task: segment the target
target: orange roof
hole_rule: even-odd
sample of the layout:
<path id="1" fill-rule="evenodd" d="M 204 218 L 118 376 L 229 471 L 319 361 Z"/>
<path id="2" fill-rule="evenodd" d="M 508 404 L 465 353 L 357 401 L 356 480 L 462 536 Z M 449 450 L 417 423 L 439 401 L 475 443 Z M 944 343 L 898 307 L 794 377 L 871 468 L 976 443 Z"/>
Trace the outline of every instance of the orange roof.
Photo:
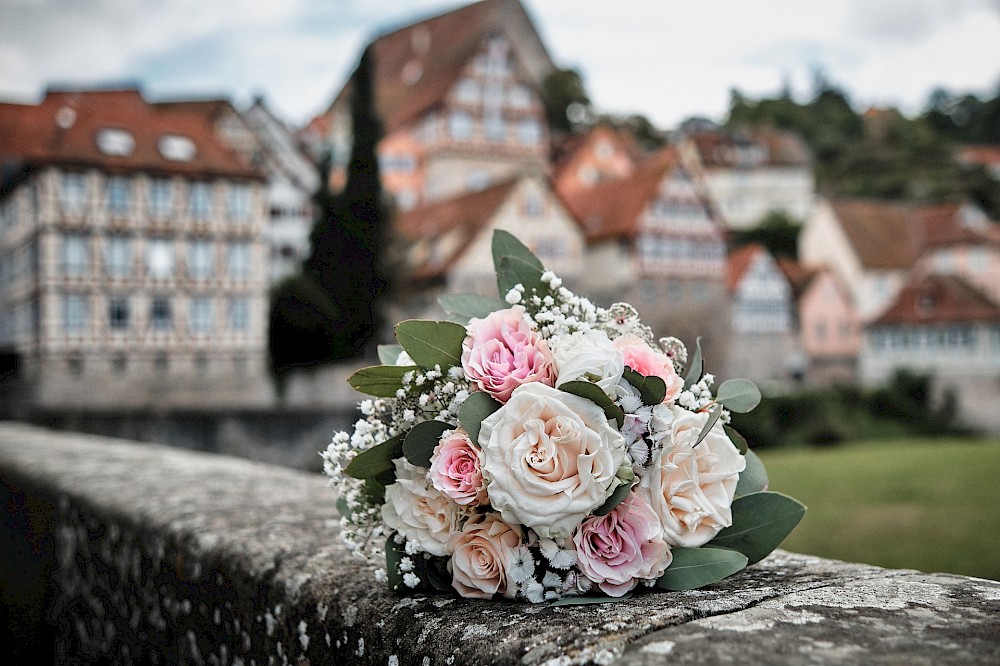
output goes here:
<path id="1" fill-rule="evenodd" d="M 424 239 L 431 239 L 452 231 L 460 234 L 460 242 L 456 244 L 454 252 L 449 257 L 442 257 L 434 263 L 416 267 L 412 277 L 419 279 L 436 277 L 446 272 L 494 217 L 501 206 L 507 201 L 520 179 L 514 178 L 480 191 L 437 202 L 409 211 L 396 214 L 395 227 L 404 239 L 414 242 Z"/>
<path id="2" fill-rule="evenodd" d="M 871 325 L 977 322 L 1000 322 L 1000 306 L 958 276 L 932 274 L 912 279 L 906 284 L 892 303 L 875 321 Z"/>
<path id="3" fill-rule="evenodd" d="M 476 3 L 406 26 L 378 37 L 372 43 L 375 67 L 374 79 L 377 108 L 387 133 L 406 125 L 442 100 L 468 62 L 489 35 L 500 32 L 517 22 L 530 27 L 535 45 L 550 69 L 554 67 L 524 8 L 518 0 L 482 0 Z M 346 98 L 349 84 L 339 92 L 331 108 Z M 535 85 L 540 85 L 542 80 L 534 80 Z"/>
<path id="4" fill-rule="evenodd" d="M 137 89 L 66 91 L 49 91 L 40 105 L 0 104 L 0 161 L 27 164 L 43 164 L 120 169 L 251 178 L 262 177 L 259 173 L 247 167 L 216 136 L 210 122 L 200 114 L 158 107 L 145 101 Z M 100 132 L 111 129 L 128 131 L 135 145 L 123 154 L 110 154 L 97 146 Z M 160 140 L 166 136 L 178 136 L 191 140 L 195 153 L 187 160 L 168 159 L 160 152 Z"/>
<path id="5" fill-rule="evenodd" d="M 767 252 L 766 248 L 759 244 L 754 243 L 740 248 L 728 255 L 727 262 L 727 270 L 726 283 L 727 287 L 730 291 L 734 290 L 741 280 L 753 261 L 755 256 L 762 252 Z"/>
<path id="6" fill-rule="evenodd" d="M 716 167 L 731 168 L 743 166 L 808 166 L 811 160 L 809 149 L 801 138 L 796 134 L 775 130 L 756 130 L 752 132 L 728 132 L 718 131 L 694 133 L 688 136 L 697 150 L 701 163 L 706 167 Z M 748 160 L 746 156 L 752 152 L 755 158 Z"/>
<path id="7" fill-rule="evenodd" d="M 585 133 L 569 135 L 560 140 L 553 147 L 552 161 L 553 165 L 553 178 L 557 183 L 563 174 L 577 165 L 586 151 L 593 150 L 597 143 L 602 140 L 606 140 L 612 143 L 636 164 L 640 159 L 640 153 L 632 136 L 607 125 L 603 124 L 598 124 Z"/>
<path id="8" fill-rule="evenodd" d="M 652 159 L 638 168 L 629 176 L 622 179 L 597 183 L 593 187 L 574 194 L 563 200 L 569 211 L 581 222 L 588 242 L 604 240 L 619 237 L 631 238 L 638 230 L 638 218 L 655 196 L 664 177 L 679 164 L 679 158 L 675 148 L 667 146 Z"/>
<path id="9" fill-rule="evenodd" d="M 978 146 L 964 146 L 959 149 L 958 154 L 958 160 L 967 164 L 980 165 L 986 167 L 1000 167 L 1000 145 L 982 145 Z"/>

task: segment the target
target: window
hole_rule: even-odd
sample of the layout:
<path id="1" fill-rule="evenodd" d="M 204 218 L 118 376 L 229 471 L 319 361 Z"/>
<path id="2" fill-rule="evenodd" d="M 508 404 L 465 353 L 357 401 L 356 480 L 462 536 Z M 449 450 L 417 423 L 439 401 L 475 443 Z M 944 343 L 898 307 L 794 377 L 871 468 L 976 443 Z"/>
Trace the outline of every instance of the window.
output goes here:
<path id="1" fill-rule="evenodd" d="M 150 320 L 153 329 L 159 331 L 167 331 L 173 328 L 173 322 L 171 302 L 167 297 L 156 297 L 152 299 Z"/>
<path id="2" fill-rule="evenodd" d="M 122 331 L 129 329 L 130 319 L 130 303 L 128 297 L 111 297 L 108 303 L 108 319 L 110 328 L 115 331 Z"/>
<path id="3" fill-rule="evenodd" d="M 498 112 L 494 113 L 488 113 L 485 118 L 484 130 L 487 139 L 494 142 L 501 142 L 506 139 L 507 127 L 501 114 Z"/>
<path id="4" fill-rule="evenodd" d="M 544 203 L 541 196 L 536 192 L 530 192 L 525 197 L 523 205 L 523 214 L 527 217 L 535 218 L 543 216 L 544 211 Z"/>
<path id="5" fill-rule="evenodd" d="M 63 242 L 63 274 L 67 277 L 83 277 L 87 274 L 89 265 L 89 255 L 86 236 L 79 234 L 69 234 L 64 237 Z"/>
<path id="6" fill-rule="evenodd" d="M 667 283 L 667 293 L 668 299 L 675 302 L 683 299 L 683 285 L 681 281 L 677 279 L 670 279 Z"/>
<path id="7" fill-rule="evenodd" d="M 112 366 L 113 372 L 117 375 L 124 375 L 127 368 L 127 356 L 123 354 L 117 354 L 112 360 Z"/>
<path id="8" fill-rule="evenodd" d="M 641 289 L 640 296 L 641 301 L 646 302 L 655 302 L 657 295 L 656 283 L 652 280 L 648 279 L 643 279 L 640 284 Z"/>
<path id="9" fill-rule="evenodd" d="M 172 240 L 164 238 L 153 238 L 148 241 L 147 250 L 147 263 L 150 276 L 157 279 L 168 279 L 173 276 L 174 262 L 174 248 Z"/>
<path id="10" fill-rule="evenodd" d="M 169 219 L 173 212 L 173 194 L 172 183 L 168 179 L 160 178 L 151 180 L 149 185 L 150 197 L 150 214 L 155 221 L 165 221 Z"/>
<path id="11" fill-rule="evenodd" d="M 202 239 L 198 239 L 191 242 L 188 253 L 188 273 L 191 278 L 197 280 L 205 280 L 211 278 L 214 273 L 214 248 L 211 241 Z"/>
<path id="12" fill-rule="evenodd" d="M 396 200 L 398 208 L 403 211 L 413 210 L 417 203 L 417 194 L 411 188 L 402 188 L 397 195 Z"/>
<path id="13" fill-rule="evenodd" d="M 88 304 L 85 296 L 76 294 L 68 294 L 63 296 L 63 317 L 64 329 L 66 333 L 75 334 L 80 334 L 86 331 L 88 316 Z"/>
<path id="14" fill-rule="evenodd" d="M 251 208 L 251 191 L 250 186 L 244 183 L 235 183 L 228 186 L 226 199 L 227 207 L 227 213 L 230 219 L 235 222 L 246 222 L 250 216 Z"/>
<path id="15" fill-rule="evenodd" d="M 188 213 L 191 219 L 195 221 L 204 221 L 210 218 L 211 212 L 211 187 L 208 183 L 200 182 L 190 184 L 188 206 Z"/>
<path id="16" fill-rule="evenodd" d="M 452 138 L 456 140 L 466 140 L 471 138 L 472 134 L 472 120 L 470 115 L 463 111 L 453 111 L 449 117 L 449 133 Z"/>
<path id="17" fill-rule="evenodd" d="M 467 189 L 474 191 L 480 191 L 486 189 L 490 183 L 490 176 L 487 172 L 480 170 L 473 170 L 467 173 L 465 180 Z"/>
<path id="18" fill-rule="evenodd" d="M 456 99 L 461 102 L 473 104 L 479 102 L 480 90 L 478 83 L 474 79 L 465 78 L 458 82 L 455 91 Z"/>
<path id="19" fill-rule="evenodd" d="M 213 328 L 213 313 L 212 300 L 207 297 L 195 297 L 190 302 L 189 326 L 192 333 L 197 334 L 203 334 L 211 332 Z"/>
<path id="20" fill-rule="evenodd" d="M 249 299 L 245 297 L 236 297 L 230 299 L 228 312 L 229 330 L 236 332 L 244 332 L 249 330 L 250 316 Z"/>
<path id="21" fill-rule="evenodd" d="M 161 374 L 166 374 L 169 370 L 169 356 L 164 352 L 159 352 L 154 359 L 154 369 Z"/>
<path id="22" fill-rule="evenodd" d="M 530 90 L 526 85 L 518 84 L 509 89 L 508 97 L 510 106 L 516 109 L 524 109 L 529 107 L 532 102 L 532 94 Z"/>
<path id="23" fill-rule="evenodd" d="M 86 181 L 83 173 L 77 172 L 67 172 L 62 174 L 60 193 L 60 197 L 63 213 L 70 216 L 78 217 L 82 215 L 85 208 Z"/>
<path id="24" fill-rule="evenodd" d="M 133 260 L 131 239 L 126 236 L 115 235 L 105 238 L 105 263 L 108 276 L 115 278 L 124 278 L 129 276 Z"/>
<path id="25" fill-rule="evenodd" d="M 518 140 L 522 145 L 531 146 L 537 145 L 541 140 L 541 129 L 537 120 L 533 118 L 524 118 L 518 124 Z M 590 181 L 596 180 L 596 172 L 595 177 Z"/>
<path id="26" fill-rule="evenodd" d="M 106 155 L 115 156 L 127 156 L 131 154 L 135 146 L 135 141 L 133 135 L 129 132 L 125 130 L 112 128 L 107 128 L 100 131 L 95 139 L 99 150 Z"/>
<path id="27" fill-rule="evenodd" d="M 110 214 L 115 217 L 124 217 L 129 213 L 131 202 L 131 189 L 130 182 L 127 178 L 120 176 L 114 176 L 109 178 L 107 185 L 108 208 Z"/>
<path id="28" fill-rule="evenodd" d="M 503 104 L 505 95 L 503 85 L 499 82 L 494 81 L 487 84 L 484 91 L 484 106 L 489 109 L 498 110 Z"/>
<path id="29" fill-rule="evenodd" d="M 232 279 L 247 279 L 250 275 L 250 247 L 249 243 L 243 242 L 236 242 L 229 245 L 228 264 L 228 276 Z"/>

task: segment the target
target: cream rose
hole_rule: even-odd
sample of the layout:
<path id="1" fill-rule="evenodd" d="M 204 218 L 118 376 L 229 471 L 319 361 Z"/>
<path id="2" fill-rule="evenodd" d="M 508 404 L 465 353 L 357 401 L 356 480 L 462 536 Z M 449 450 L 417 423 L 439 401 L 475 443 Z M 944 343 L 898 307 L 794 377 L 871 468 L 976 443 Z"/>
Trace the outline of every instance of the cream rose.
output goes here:
<path id="1" fill-rule="evenodd" d="M 381 510 L 383 521 L 390 528 L 398 532 L 425 552 L 438 556 L 451 555 L 449 540 L 452 532 L 457 531 L 467 514 L 455 503 L 428 482 L 426 471 L 409 463 L 403 458 L 395 459 L 396 481 L 386 487 L 384 503 Z"/>
<path id="2" fill-rule="evenodd" d="M 536 383 L 523 385 L 514 390 L 509 401 L 482 422 L 479 441 L 484 453 L 483 469 L 490 503 L 506 521 L 531 527 L 543 538 L 569 536 L 586 516 L 605 502 L 616 483 L 616 474 L 625 457 L 625 440 L 619 432 L 609 424 L 603 410 L 589 400 Z"/>
<path id="3" fill-rule="evenodd" d="M 522 543 L 520 530 L 507 524 L 497 514 L 476 514 L 466 523 L 461 532 L 454 535 L 451 544 L 453 554 L 450 561 L 453 578 L 453 586 L 463 598 L 489 599 L 498 592 L 509 598 L 514 598 L 517 588 L 506 584 L 513 551 Z"/>
<path id="4" fill-rule="evenodd" d="M 557 371 L 556 387 L 568 382 L 580 380 L 594 382 L 610 395 L 621 379 L 624 371 L 624 357 L 622 351 L 616 348 L 608 337 L 603 331 L 592 330 L 585 332 L 579 332 L 562 338 L 551 345 Z"/>
<path id="5" fill-rule="evenodd" d="M 708 413 L 695 413 L 673 406 L 674 418 L 670 425 L 670 435 L 662 440 L 664 447 L 655 454 L 647 477 L 650 505 L 659 517 L 665 541 L 672 546 L 697 547 L 707 543 L 722 529 L 732 524 L 731 507 L 739 474 L 745 467 L 745 459 L 725 433 L 722 423 L 717 422 L 703 441 L 694 446 L 708 418 Z"/>

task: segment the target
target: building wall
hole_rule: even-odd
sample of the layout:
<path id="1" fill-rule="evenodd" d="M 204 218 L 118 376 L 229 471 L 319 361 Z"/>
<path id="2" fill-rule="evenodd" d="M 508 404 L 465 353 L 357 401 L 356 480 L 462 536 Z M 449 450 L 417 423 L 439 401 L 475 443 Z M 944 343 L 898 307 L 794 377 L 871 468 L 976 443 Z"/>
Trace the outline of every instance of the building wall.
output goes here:
<path id="1" fill-rule="evenodd" d="M 814 196 L 814 184 L 811 170 L 806 167 L 789 167 L 764 166 L 756 168 L 710 168 L 705 173 L 706 185 L 724 220 L 730 228 L 743 229 L 755 226 L 770 212 L 779 211 L 799 220 L 806 220 L 810 213 Z"/>
<path id="2" fill-rule="evenodd" d="M 848 295 L 844 292 L 830 272 L 823 271 L 814 278 L 799 300 L 798 315 L 802 347 L 813 365 L 840 359 L 856 358 L 861 342 L 861 330 L 857 315 L 850 303 Z"/>
<path id="3" fill-rule="evenodd" d="M 953 378 L 1000 377 L 1000 323 L 989 324 L 967 322 L 923 325 L 872 326 L 865 331 L 859 355 L 859 369 L 861 381 L 871 384 L 882 382 L 890 377 L 897 368 L 905 368 L 918 372 Z"/>
<path id="4" fill-rule="evenodd" d="M 955 275 L 963 278 L 970 284 L 976 287 L 989 297 L 996 303 L 1000 304 L 1000 247 L 985 243 L 979 244 L 965 244 L 939 248 L 934 250 L 920 260 L 915 270 L 922 272 Z"/>
<path id="5" fill-rule="evenodd" d="M 560 168 L 556 183 L 556 189 L 567 198 L 604 180 L 613 180 L 626 177 L 635 170 L 635 158 L 618 133 L 605 126 L 597 126 L 590 133 L 584 146 L 575 152 L 566 164 Z"/>

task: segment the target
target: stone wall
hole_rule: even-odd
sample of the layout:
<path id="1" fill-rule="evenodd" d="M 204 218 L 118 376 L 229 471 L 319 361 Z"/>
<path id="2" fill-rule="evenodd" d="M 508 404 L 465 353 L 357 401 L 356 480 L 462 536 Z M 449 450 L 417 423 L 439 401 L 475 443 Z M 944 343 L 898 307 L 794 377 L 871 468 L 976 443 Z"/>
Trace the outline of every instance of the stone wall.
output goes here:
<path id="1" fill-rule="evenodd" d="M 9 422 L 0 424 L 0 495 L 5 507 L 0 535 L 5 557 L 0 579 L 0 630 L 15 663 L 374 664 L 520 664 L 552 666 L 590 664 L 716 663 L 999 663 L 1000 655 L 1000 583 L 944 574 L 927 574 L 831 561 L 778 551 L 761 563 L 715 586 L 686 593 L 644 593 L 614 604 L 554 607 L 469 601 L 446 595 L 397 597 L 372 582 L 370 571 L 348 557 L 336 540 L 337 516 L 323 477 L 221 456 L 92 436 L 57 433 Z"/>

